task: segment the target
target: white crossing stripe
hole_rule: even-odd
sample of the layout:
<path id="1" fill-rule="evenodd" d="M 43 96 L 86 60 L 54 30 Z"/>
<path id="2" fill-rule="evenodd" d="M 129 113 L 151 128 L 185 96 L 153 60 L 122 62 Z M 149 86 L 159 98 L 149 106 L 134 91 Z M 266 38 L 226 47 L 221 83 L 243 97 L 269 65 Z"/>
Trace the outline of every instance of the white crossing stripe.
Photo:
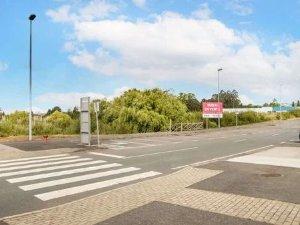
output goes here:
<path id="1" fill-rule="evenodd" d="M 58 166 L 48 167 L 33 169 L 17 171 L 4 173 L 0 173 L 0 177 L 7 177 L 21 175 L 27 174 L 40 172 L 45 171 L 49 171 L 53 170 L 69 168 L 82 166 L 91 165 L 107 162 L 102 160 L 98 160 L 96 161 L 81 162 L 77 163 L 64 165 Z M 80 161 L 86 161 L 89 159 L 84 159 Z"/>
<path id="2" fill-rule="evenodd" d="M 48 159 L 32 160 L 21 162 L 17 162 L 2 164 L 0 166 L 1 167 L 13 166 L 20 165 L 30 164 L 34 163 L 43 162 L 56 161 L 60 160 L 69 159 L 79 158 L 79 156 L 64 156 L 66 157 L 52 158 Z"/>
<path id="3" fill-rule="evenodd" d="M 240 142 L 247 141 L 247 139 L 240 139 L 233 142 L 237 143 Z"/>
<path id="4" fill-rule="evenodd" d="M 38 183 L 27 185 L 26 185 L 18 187 L 25 191 L 34 190 L 49 187 L 56 186 L 64 184 L 72 183 L 80 181 L 88 180 L 92 179 L 99 178 L 107 176 L 120 174 L 135 171 L 140 170 L 140 168 L 132 167 L 127 167 L 129 168 L 125 168 L 114 170 L 90 174 L 78 176 L 67 178 Z"/>
<path id="5" fill-rule="evenodd" d="M 116 158 L 125 158 L 125 156 L 114 155 L 112 154 L 107 154 L 95 152 L 90 152 L 90 154 L 102 156 Z"/>
<path id="6" fill-rule="evenodd" d="M 0 163 L 15 162 L 21 161 L 32 160 L 37 159 L 52 158 L 59 157 L 68 156 L 68 154 L 58 154 L 60 155 L 55 155 L 43 156 L 37 157 L 23 158 L 8 160 L 1 160 Z"/>
<path id="7" fill-rule="evenodd" d="M 53 177 L 78 173 L 92 171 L 97 170 L 110 168 L 122 166 L 122 164 L 114 163 L 110 164 L 108 164 L 96 166 L 80 168 L 76 169 L 60 171 L 58 172 L 47 173 L 35 175 L 28 176 L 15 178 L 10 179 L 6 180 L 11 183 L 17 183 L 22 182 L 35 180 Z"/>
<path id="8" fill-rule="evenodd" d="M 53 162 L 41 163 L 29 165 L 17 166 L 5 168 L 0 168 L 0 172 L 5 171 L 7 171 L 21 169 L 31 168 L 43 166 L 54 165 L 68 163 L 77 162 L 81 161 L 92 160 L 91 158 L 78 158 L 80 159 L 64 160 L 56 162 Z"/>
<path id="9" fill-rule="evenodd" d="M 141 173 L 129 176 L 103 181 L 74 187 L 58 190 L 44 193 L 35 195 L 35 197 L 36 197 L 44 201 L 45 201 L 62 197 L 76 194 L 99 189 L 115 185 L 146 178 L 156 176 L 160 174 L 162 174 L 158 172 L 151 171 L 149 172 Z"/>

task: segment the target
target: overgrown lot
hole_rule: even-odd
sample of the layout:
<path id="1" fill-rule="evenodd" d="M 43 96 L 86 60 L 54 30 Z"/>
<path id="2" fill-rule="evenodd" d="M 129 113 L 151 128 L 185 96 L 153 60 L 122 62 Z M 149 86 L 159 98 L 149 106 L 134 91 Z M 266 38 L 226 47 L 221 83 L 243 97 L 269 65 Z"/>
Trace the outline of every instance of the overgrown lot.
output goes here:
<path id="1" fill-rule="evenodd" d="M 100 100 L 99 126 L 101 134 L 111 134 L 167 131 L 171 120 L 172 123 L 207 122 L 203 121 L 200 109 L 200 103 L 192 94 L 186 95 L 182 94 L 176 96 L 166 91 L 158 89 L 142 90 L 132 89 L 111 101 L 105 100 Z M 72 111 L 62 112 L 59 110 L 48 111 L 47 115 L 39 118 L 34 117 L 33 135 L 78 134 L 80 130 L 79 123 L 79 111 L 75 107 Z M 28 113 L 20 110 L 5 116 L 0 122 L 0 137 L 23 135 L 28 134 Z M 238 115 L 238 124 L 242 125 L 280 119 L 288 119 L 300 117 L 300 109 L 290 112 L 280 113 L 257 113 L 249 111 Z M 225 113 L 221 123 L 222 126 L 234 126 L 236 122 L 234 113 Z M 91 112 L 92 132 L 96 130 L 95 114 L 91 103 Z M 208 127 L 213 128 L 217 126 L 216 120 L 211 119 Z"/>

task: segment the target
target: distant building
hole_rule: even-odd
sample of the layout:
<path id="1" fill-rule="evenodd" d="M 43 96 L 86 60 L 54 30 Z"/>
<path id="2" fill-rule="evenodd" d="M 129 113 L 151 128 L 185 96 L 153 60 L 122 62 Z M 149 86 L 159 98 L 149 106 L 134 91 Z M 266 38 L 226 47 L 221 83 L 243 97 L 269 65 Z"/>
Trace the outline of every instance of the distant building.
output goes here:
<path id="1" fill-rule="evenodd" d="M 273 112 L 288 112 L 293 110 L 297 108 L 296 107 L 288 106 L 277 106 L 273 107 Z"/>
<path id="2" fill-rule="evenodd" d="M 273 108 L 271 107 L 261 107 L 259 108 L 224 108 L 223 111 L 226 112 L 230 112 L 239 113 L 244 112 L 251 111 L 259 113 L 264 113 L 273 112 Z"/>

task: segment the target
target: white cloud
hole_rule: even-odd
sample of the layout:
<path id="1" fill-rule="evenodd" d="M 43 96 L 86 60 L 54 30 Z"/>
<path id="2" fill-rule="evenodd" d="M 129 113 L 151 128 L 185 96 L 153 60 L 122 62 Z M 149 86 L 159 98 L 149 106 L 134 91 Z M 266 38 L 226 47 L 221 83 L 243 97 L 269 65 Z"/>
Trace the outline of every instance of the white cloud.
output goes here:
<path id="1" fill-rule="evenodd" d="M 75 20 L 76 18 L 77 17 L 73 14 L 70 14 L 70 10 L 71 6 L 69 5 L 64 5 L 62 6 L 56 10 L 53 10 L 51 9 L 46 12 L 46 15 L 50 17 L 54 22 L 71 22 Z"/>
<path id="2" fill-rule="evenodd" d="M 240 96 L 239 94 L 239 97 L 243 105 L 254 104 L 254 102 L 251 98 L 246 95 L 241 94 Z"/>
<path id="3" fill-rule="evenodd" d="M 138 7 L 143 8 L 145 6 L 146 2 L 146 0 L 132 0 L 133 3 Z"/>
<path id="4" fill-rule="evenodd" d="M 102 75 L 117 76 L 127 76 L 141 82 L 154 84 L 160 81 L 185 81 L 202 85 L 214 86 L 216 82 L 216 68 L 223 66 L 221 81 L 223 87 L 236 89 L 243 93 L 248 92 L 247 96 L 255 95 L 262 99 L 278 96 L 279 83 L 285 86 L 282 96 L 287 99 L 294 99 L 299 98 L 300 68 L 299 62 L 300 52 L 300 41 L 290 43 L 274 53 L 266 52 L 262 49 L 259 39 L 253 34 L 249 34 L 232 29 L 220 21 L 209 17 L 204 18 L 192 16 L 185 16 L 171 12 L 166 12 L 155 17 L 152 21 L 146 20 L 129 21 L 125 19 L 100 19 L 93 21 L 74 21 L 74 42 L 80 45 L 82 49 L 76 49 L 70 53 L 69 58 L 73 64 Z M 94 49 L 83 47 L 89 43 L 93 43 Z"/>
<path id="5" fill-rule="evenodd" d="M 229 0 L 227 4 L 228 4 L 228 8 L 234 12 L 236 14 L 241 16 L 245 16 L 249 15 L 253 13 L 253 7 L 252 9 L 250 2 L 249 4 L 249 0 Z"/>
<path id="6" fill-rule="evenodd" d="M 6 62 L 0 61 L 0 72 L 5 71 L 8 69 L 8 64 Z"/>
<path id="7" fill-rule="evenodd" d="M 111 4 L 104 0 L 93 0 L 88 2 L 88 4 L 82 6 L 80 5 L 75 6 L 80 9 L 76 11 L 71 9 L 74 8 L 70 5 L 64 5 L 55 10 L 51 9 L 46 12 L 46 15 L 50 17 L 54 22 L 62 22 L 64 23 L 69 22 L 90 21 L 91 21 L 107 17 L 109 14 L 118 11 L 118 7 L 115 5 Z"/>
<path id="8" fill-rule="evenodd" d="M 81 97 L 89 97 L 92 99 L 90 100 L 98 99 L 102 99 L 106 98 L 106 99 L 110 100 L 123 94 L 125 91 L 129 89 L 129 87 L 122 87 L 115 90 L 114 91 L 111 95 L 105 95 L 101 93 L 91 92 L 78 92 L 56 93 L 46 93 L 39 96 L 35 98 L 34 103 L 34 104 L 39 105 L 47 105 L 48 108 L 55 106 L 58 106 L 65 110 L 72 108 L 75 106 L 79 106 Z M 43 110 L 39 108 L 40 112 L 41 111 Z"/>
<path id="9" fill-rule="evenodd" d="M 192 12 L 192 15 L 197 18 L 202 19 L 208 19 L 212 17 L 212 12 L 209 7 L 207 3 L 202 3 L 204 4 L 201 4 L 199 8 L 196 11 Z"/>

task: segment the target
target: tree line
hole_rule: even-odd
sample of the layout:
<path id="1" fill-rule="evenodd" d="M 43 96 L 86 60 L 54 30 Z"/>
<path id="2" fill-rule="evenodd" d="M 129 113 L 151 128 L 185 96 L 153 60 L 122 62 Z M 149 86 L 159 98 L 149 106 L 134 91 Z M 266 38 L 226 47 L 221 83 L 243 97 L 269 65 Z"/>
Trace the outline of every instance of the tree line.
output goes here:
<path id="1" fill-rule="evenodd" d="M 199 101 L 194 93 L 180 93 L 176 95 L 167 90 L 155 88 L 145 90 L 131 89 L 127 91 L 120 96 L 110 101 L 106 99 L 97 100 L 100 104 L 100 111 L 98 115 L 100 130 L 103 134 L 129 133 L 146 132 L 156 132 L 168 130 L 170 122 L 175 123 L 202 122 L 201 106 L 203 101 L 217 101 L 218 97 L 217 94 L 213 94 L 210 98 Z M 33 134 L 38 135 L 51 134 L 78 134 L 80 130 L 80 113 L 77 107 L 64 112 L 60 107 L 56 106 L 47 111 L 47 113 L 38 119 L 34 117 Z M 0 136 L 26 135 L 28 131 L 28 113 L 24 111 L 17 111 L 8 115 L 0 121 Z M 229 90 L 227 91 L 221 90 L 220 95 L 220 100 L 223 104 L 225 108 L 240 107 L 250 107 L 242 105 L 237 90 Z M 279 118 L 277 114 L 268 115 L 251 112 L 247 112 L 239 114 L 239 124 L 245 124 L 265 121 Z M 222 126 L 231 126 L 235 125 L 235 114 L 231 113 L 225 113 L 221 123 Z M 92 101 L 90 106 L 91 116 L 91 128 L 93 132 L 96 128 L 95 115 L 93 108 L 93 103 Z M 282 114 L 283 118 L 300 117 L 300 110 L 295 110 L 295 112 Z M 217 127 L 216 120 L 212 119 L 208 122 L 210 127 Z"/>

